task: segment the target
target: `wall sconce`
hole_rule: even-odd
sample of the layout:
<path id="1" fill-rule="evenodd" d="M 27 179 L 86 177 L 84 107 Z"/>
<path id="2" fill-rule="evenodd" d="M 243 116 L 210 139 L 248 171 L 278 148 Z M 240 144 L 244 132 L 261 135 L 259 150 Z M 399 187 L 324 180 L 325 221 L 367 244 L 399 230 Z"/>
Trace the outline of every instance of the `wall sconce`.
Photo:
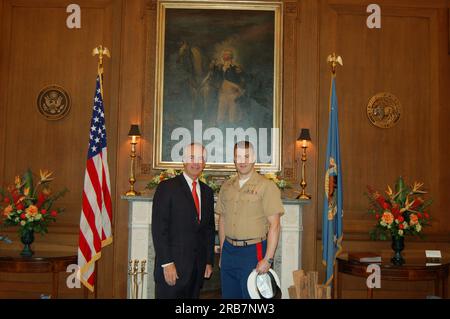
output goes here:
<path id="1" fill-rule="evenodd" d="M 131 169 L 129 181 L 130 185 L 130 190 L 129 190 L 124 194 L 127 196 L 138 196 L 141 194 L 140 193 L 134 190 L 134 184 L 136 180 L 135 177 L 135 168 L 136 150 L 136 146 L 138 138 L 142 135 L 141 134 L 139 128 L 139 127 L 140 126 L 132 124 L 130 128 L 128 135 L 131 139 Z"/>
<path id="2" fill-rule="evenodd" d="M 311 196 L 305 193 L 305 189 L 307 185 L 306 181 L 305 180 L 305 172 L 306 156 L 307 142 L 311 140 L 310 133 L 309 129 L 301 129 L 301 131 L 297 141 L 301 141 L 302 145 L 301 146 L 303 150 L 301 159 L 302 163 L 301 178 L 300 187 L 301 185 L 302 190 L 300 194 L 297 198 L 298 199 L 311 199 Z"/>

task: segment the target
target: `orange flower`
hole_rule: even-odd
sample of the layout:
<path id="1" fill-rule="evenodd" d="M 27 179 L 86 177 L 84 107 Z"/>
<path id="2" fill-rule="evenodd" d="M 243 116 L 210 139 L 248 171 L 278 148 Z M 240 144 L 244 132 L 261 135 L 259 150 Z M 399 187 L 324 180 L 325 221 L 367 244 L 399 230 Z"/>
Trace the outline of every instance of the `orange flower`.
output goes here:
<path id="1" fill-rule="evenodd" d="M 7 205 L 9 206 L 5 207 L 3 213 L 4 217 L 8 217 L 13 210 L 13 209 L 12 205 Z"/>
<path id="2" fill-rule="evenodd" d="M 413 214 L 411 214 L 410 217 L 410 225 L 414 225 L 418 224 L 418 219 L 417 215 Z"/>
<path id="3" fill-rule="evenodd" d="M 382 221 L 389 225 L 393 223 L 394 219 L 394 217 L 392 213 L 385 211 L 387 212 L 384 212 L 381 219 L 382 219 Z"/>
<path id="4" fill-rule="evenodd" d="M 47 187 L 43 189 L 42 192 L 44 195 L 48 196 L 52 193 L 51 192 L 50 188 Z"/>
<path id="5" fill-rule="evenodd" d="M 33 216 L 33 217 L 38 214 L 38 208 L 36 207 L 37 206 L 31 205 L 25 210 L 26 212 L 29 216 Z"/>

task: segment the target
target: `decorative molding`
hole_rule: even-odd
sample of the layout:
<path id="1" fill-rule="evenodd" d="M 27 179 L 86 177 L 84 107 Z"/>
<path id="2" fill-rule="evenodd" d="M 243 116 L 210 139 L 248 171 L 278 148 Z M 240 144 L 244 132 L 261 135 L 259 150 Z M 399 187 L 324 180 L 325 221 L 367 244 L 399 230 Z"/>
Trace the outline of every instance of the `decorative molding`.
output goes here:
<path id="1" fill-rule="evenodd" d="M 294 179 L 294 169 L 292 168 L 284 168 L 284 171 L 283 176 L 287 179 Z"/>
<path id="2" fill-rule="evenodd" d="M 298 11 L 298 7 L 297 2 L 285 2 L 284 9 L 285 7 L 285 13 L 289 15 L 292 15 L 297 16 Z"/>
<path id="3" fill-rule="evenodd" d="M 140 169 L 141 175 L 150 175 L 152 172 L 152 165 L 148 163 L 146 164 L 142 164 L 140 165 Z"/>
<path id="4" fill-rule="evenodd" d="M 352 232 L 348 231 L 344 231 L 345 237 L 346 242 L 352 242 L 369 243 L 372 245 L 376 243 L 386 243 L 386 247 L 390 247 L 390 240 L 385 241 L 379 240 L 375 241 L 371 240 L 368 234 L 369 230 L 365 231 L 354 231 Z M 450 235 L 434 234 L 428 232 L 426 235 L 426 239 L 423 240 L 417 237 L 409 236 L 405 237 L 407 243 L 422 244 L 428 243 L 439 244 L 447 244 L 450 240 Z M 316 233 L 316 240 L 321 241 L 322 239 L 322 234 L 320 229 Z"/>
<path id="5" fill-rule="evenodd" d="M 156 11 L 157 9 L 157 0 L 148 0 L 147 2 L 146 0 L 145 6 L 145 10 Z"/>

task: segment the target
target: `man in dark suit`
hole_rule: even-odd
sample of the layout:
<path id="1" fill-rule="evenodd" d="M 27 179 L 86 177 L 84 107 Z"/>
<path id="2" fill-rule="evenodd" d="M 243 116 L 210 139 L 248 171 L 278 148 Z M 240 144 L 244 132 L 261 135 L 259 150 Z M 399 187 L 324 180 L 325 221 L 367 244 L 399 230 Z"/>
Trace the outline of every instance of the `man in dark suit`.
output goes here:
<path id="1" fill-rule="evenodd" d="M 198 180 L 205 166 L 206 152 L 202 145 L 193 143 L 183 149 L 183 160 L 184 172 L 176 177 L 162 182 L 158 185 L 153 200 L 152 229 L 153 241 L 156 255 L 154 276 L 156 285 L 156 298 L 167 299 L 187 298 L 191 299 L 198 298 L 204 278 L 209 278 L 212 273 L 214 254 L 215 230 L 213 190 Z"/>

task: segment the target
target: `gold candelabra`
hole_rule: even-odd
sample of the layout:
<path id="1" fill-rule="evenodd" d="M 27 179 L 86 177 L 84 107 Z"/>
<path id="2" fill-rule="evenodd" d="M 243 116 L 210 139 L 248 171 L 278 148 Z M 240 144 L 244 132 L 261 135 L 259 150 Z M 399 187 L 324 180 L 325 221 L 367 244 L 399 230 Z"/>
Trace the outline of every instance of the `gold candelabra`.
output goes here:
<path id="1" fill-rule="evenodd" d="M 128 136 L 131 137 L 131 155 L 130 153 L 131 161 L 130 177 L 129 180 L 130 186 L 130 190 L 127 191 L 125 195 L 128 196 L 138 196 L 141 194 L 133 188 L 136 181 L 135 174 L 135 170 L 136 150 L 137 140 L 141 135 L 139 128 L 139 127 L 140 126 L 132 124 Z"/>
<path id="2" fill-rule="evenodd" d="M 143 299 L 143 290 L 144 276 L 147 275 L 146 269 L 146 265 L 147 261 L 145 260 L 140 261 L 136 259 L 134 260 L 129 260 L 128 274 L 131 278 L 130 286 L 131 292 L 131 299 Z M 140 291 L 140 297 L 138 296 Z"/>
<path id="3" fill-rule="evenodd" d="M 309 129 L 302 129 L 300 134 L 298 140 L 302 142 L 302 153 L 301 160 L 302 164 L 301 175 L 301 180 L 300 185 L 302 189 L 301 193 L 297 196 L 297 199 L 311 199 L 311 195 L 306 194 L 305 188 L 306 190 L 307 183 L 305 179 L 305 171 L 307 156 L 306 158 L 307 141 L 311 141 L 311 139 Z"/>

